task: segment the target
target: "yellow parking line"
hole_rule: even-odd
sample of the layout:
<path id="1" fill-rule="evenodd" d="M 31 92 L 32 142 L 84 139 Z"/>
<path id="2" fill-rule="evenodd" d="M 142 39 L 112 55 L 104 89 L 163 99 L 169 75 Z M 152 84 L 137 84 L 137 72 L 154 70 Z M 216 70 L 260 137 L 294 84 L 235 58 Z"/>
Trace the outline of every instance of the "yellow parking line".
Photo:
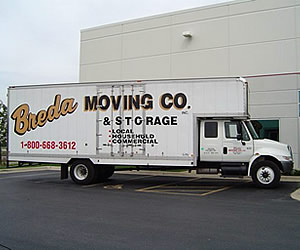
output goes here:
<path id="1" fill-rule="evenodd" d="M 108 185 L 104 186 L 104 189 L 116 190 L 120 190 L 124 187 L 123 186 L 122 184 L 117 184 L 119 185 Z"/>
<path id="2" fill-rule="evenodd" d="M 208 186 L 210 185 L 200 186 L 202 185 L 197 186 L 193 185 L 193 186 L 184 185 L 183 183 L 195 181 L 201 179 L 201 177 L 197 177 L 181 181 L 172 182 L 138 189 L 134 190 L 138 192 L 159 193 L 177 195 L 200 196 L 201 197 L 231 189 L 234 186 Z M 122 189 L 124 183 L 126 183 L 137 180 L 155 177 L 156 175 L 152 176 L 145 176 L 134 178 L 127 180 L 123 181 L 122 183 L 118 183 L 110 185 L 105 185 L 105 183 L 98 183 L 86 186 L 82 186 L 85 188 L 94 187 L 98 186 L 103 185 L 105 189 L 111 189 L 111 186 L 116 187 L 115 189 Z"/>
<path id="3" fill-rule="evenodd" d="M 212 190 L 204 189 L 179 189 L 181 190 L 175 189 L 161 189 L 158 191 L 167 192 L 195 192 L 193 191 L 198 192 L 207 192 Z"/>
<path id="4" fill-rule="evenodd" d="M 145 176 L 133 178 L 123 182 L 123 183 L 128 182 L 135 180 L 149 178 L 157 176 L 158 175 L 154 175 L 150 176 Z"/>
<path id="5" fill-rule="evenodd" d="M 225 187 L 218 189 L 207 192 L 208 193 L 201 194 L 201 196 L 204 196 L 219 192 L 227 190 L 233 187 L 234 186 L 229 186 Z"/>
<path id="6" fill-rule="evenodd" d="M 135 190 L 138 192 L 154 193 L 169 194 L 176 195 L 180 195 L 195 196 L 201 196 L 201 194 L 185 193 L 171 192 L 167 192 L 155 190 Z"/>
<path id="7" fill-rule="evenodd" d="M 159 187 L 164 187 L 170 185 L 171 184 L 175 184 L 179 182 L 175 182 L 173 183 L 167 183 L 155 186 L 146 187 L 146 188 L 137 189 L 136 191 L 146 191 L 161 188 Z"/>
<path id="8" fill-rule="evenodd" d="M 84 188 L 90 188 L 99 186 L 104 185 L 104 189 L 107 186 L 113 186 L 122 185 L 122 187 L 124 183 L 127 183 L 133 180 L 135 180 L 147 178 L 154 177 L 152 176 L 144 176 L 142 177 L 132 178 L 132 179 L 124 181 L 123 183 L 119 183 L 111 185 L 105 185 L 105 182 L 101 183 L 97 183 L 89 185 L 81 186 Z"/>
<path id="9" fill-rule="evenodd" d="M 201 179 L 201 177 L 196 177 L 198 178 L 187 179 L 189 180 L 179 182 L 175 182 L 167 183 L 159 185 L 138 189 L 135 191 L 142 192 L 156 193 L 173 194 L 183 195 L 196 196 L 205 196 L 219 192 L 221 192 L 232 188 L 234 186 L 223 186 L 219 188 L 212 190 L 210 189 L 215 188 L 220 186 L 200 186 L 202 185 L 196 186 L 185 186 L 177 185 L 175 184 L 180 184 L 186 182 L 190 182 L 196 180 Z M 193 192 L 200 192 L 198 193 L 191 193 Z"/>
<path id="10" fill-rule="evenodd" d="M 209 190 L 194 190 L 197 191 L 203 191 L 206 193 L 189 193 L 187 192 L 192 190 L 186 190 L 185 194 L 184 191 L 184 190 L 176 190 L 177 191 L 170 190 L 166 189 L 168 190 L 161 189 L 163 190 L 142 190 L 144 189 L 136 190 L 136 191 L 140 192 L 157 193 L 167 194 L 178 195 L 196 196 L 201 196 L 201 197 L 215 193 L 219 192 L 224 191 L 233 187 L 234 186 L 228 186 L 230 187 L 225 187 L 215 190 L 214 190 L 207 192 Z M 182 191 L 183 191 L 183 192 L 179 192 Z"/>
<path id="11" fill-rule="evenodd" d="M 169 186 L 167 187 L 171 189 L 175 189 L 188 188 L 186 189 L 193 188 L 197 188 L 195 189 L 201 188 L 205 188 L 207 190 L 211 190 L 213 188 L 217 188 L 221 186 L 201 186 L 203 185 L 195 186 L 183 186 L 177 185 L 179 186 Z"/>
<path id="12" fill-rule="evenodd" d="M 141 192 L 145 190 L 149 190 L 156 189 L 158 188 L 167 186 L 176 184 L 181 183 L 187 182 L 200 179 L 202 177 L 196 177 L 198 178 L 194 178 L 183 181 L 179 181 L 175 182 L 167 183 L 155 186 L 146 187 L 146 188 L 137 189 L 136 191 L 141 191 Z"/>
<path id="13" fill-rule="evenodd" d="M 200 195 L 203 196 L 204 196 L 219 192 L 221 192 L 232 188 L 235 186 L 227 186 L 222 188 L 214 190 L 213 190 L 204 194 Z M 246 183 L 252 182 L 249 180 L 244 183 Z M 239 183 L 241 184 L 235 185 L 237 186 L 243 184 L 243 183 Z"/>

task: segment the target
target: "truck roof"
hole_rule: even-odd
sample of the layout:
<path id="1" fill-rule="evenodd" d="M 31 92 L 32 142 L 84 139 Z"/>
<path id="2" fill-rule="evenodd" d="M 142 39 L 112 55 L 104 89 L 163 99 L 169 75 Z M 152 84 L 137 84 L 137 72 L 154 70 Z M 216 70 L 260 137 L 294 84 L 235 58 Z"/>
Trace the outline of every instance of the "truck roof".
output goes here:
<path id="1" fill-rule="evenodd" d="M 23 88 L 34 88 L 55 87 L 74 86 L 74 85 L 78 86 L 99 85 L 103 86 L 120 85 L 144 84 L 149 83 L 153 84 L 158 83 L 164 82 L 165 84 L 177 82 L 184 82 L 186 83 L 200 81 L 198 82 L 217 81 L 215 80 L 222 81 L 238 80 L 243 82 L 247 82 L 245 79 L 239 76 L 229 76 L 227 77 L 218 77 L 196 78 L 190 78 L 168 79 L 154 79 L 148 80 L 150 79 L 136 80 L 114 80 L 104 81 L 82 82 L 76 82 L 54 83 L 39 83 L 35 84 L 19 85 L 13 85 L 8 87 L 8 89 Z"/>

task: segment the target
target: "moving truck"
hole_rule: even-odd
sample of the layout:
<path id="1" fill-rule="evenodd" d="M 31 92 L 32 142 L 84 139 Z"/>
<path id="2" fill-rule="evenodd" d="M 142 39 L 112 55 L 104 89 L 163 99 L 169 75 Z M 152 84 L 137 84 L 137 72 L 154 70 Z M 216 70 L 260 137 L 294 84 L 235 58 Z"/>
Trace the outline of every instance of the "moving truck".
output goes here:
<path id="1" fill-rule="evenodd" d="M 271 188 L 279 185 L 281 173 L 289 173 L 293 167 L 293 158 L 291 146 L 277 142 L 259 138 L 249 118 L 248 109 L 248 84 L 243 78 L 235 77 L 225 78 L 151 80 L 147 81 L 125 81 L 19 86 L 11 86 L 8 90 L 9 128 L 9 161 L 56 163 L 61 164 L 61 179 L 68 178 L 69 167 L 72 180 L 78 184 L 85 185 L 104 180 L 113 175 L 116 166 L 140 169 L 156 169 L 181 168 L 197 170 L 197 173 L 220 173 L 224 176 L 251 176 L 255 184 L 260 187 Z"/>

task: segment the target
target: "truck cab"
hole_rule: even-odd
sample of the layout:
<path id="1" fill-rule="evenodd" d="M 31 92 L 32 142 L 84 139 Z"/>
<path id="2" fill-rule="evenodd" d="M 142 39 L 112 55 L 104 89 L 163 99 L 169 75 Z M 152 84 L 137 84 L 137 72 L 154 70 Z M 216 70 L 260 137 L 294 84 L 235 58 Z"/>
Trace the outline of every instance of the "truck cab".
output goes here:
<path id="1" fill-rule="evenodd" d="M 198 154 L 197 171 L 199 173 L 211 172 L 220 173 L 224 176 L 251 176 L 255 184 L 260 187 L 271 188 L 278 186 L 280 181 L 281 173 L 285 174 L 290 173 L 293 167 L 293 159 L 292 150 L 290 146 L 279 142 L 266 139 L 260 139 L 255 130 L 250 120 L 226 119 L 206 119 L 200 121 L 199 146 Z"/>

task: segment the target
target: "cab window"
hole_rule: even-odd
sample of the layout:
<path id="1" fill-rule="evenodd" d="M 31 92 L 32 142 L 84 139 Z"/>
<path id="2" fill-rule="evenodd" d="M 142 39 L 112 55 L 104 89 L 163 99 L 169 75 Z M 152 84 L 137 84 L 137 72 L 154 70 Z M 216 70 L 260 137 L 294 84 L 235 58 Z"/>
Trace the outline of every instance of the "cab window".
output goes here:
<path id="1" fill-rule="evenodd" d="M 237 139 L 238 130 L 237 129 L 237 122 L 225 122 L 225 137 L 229 139 Z M 249 141 L 250 139 L 250 138 L 244 126 L 242 124 L 242 140 L 245 141 Z"/>
<path id="2" fill-rule="evenodd" d="M 204 134 L 205 138 L 217 138 L 218 136 L 218 123 L 216 122 L 205 122 L 205 132 Z"/>

